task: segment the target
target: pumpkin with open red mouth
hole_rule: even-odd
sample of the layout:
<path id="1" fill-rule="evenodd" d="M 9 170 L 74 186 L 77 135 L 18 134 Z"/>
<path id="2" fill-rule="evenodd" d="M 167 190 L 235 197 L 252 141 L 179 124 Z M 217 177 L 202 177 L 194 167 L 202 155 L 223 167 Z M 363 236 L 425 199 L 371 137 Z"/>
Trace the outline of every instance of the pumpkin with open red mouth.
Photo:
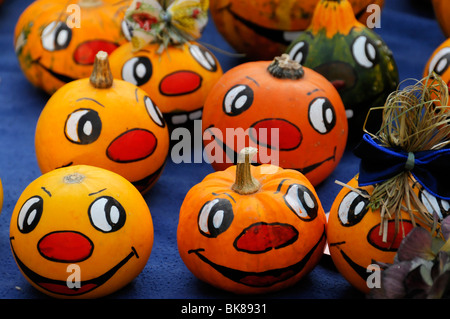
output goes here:
<path id="1" fill-rule="evenodd" d="M 271 61 L 246 62 L 230 70 L 220 79 L 207 98 L 204 109 L 202 124 L 205 152 L 214 169 L 222 170 L 236 163 L 238 151 L 246 145 L 259 148 L 257 162 L 276 164 L 284 168 L 296 169 L 304 174 L 316 186 L 330 175 L 341 159 L 347 140 L 347 120 L 343 103 L 338 93 L 331 83 L 315 71 L 304 67 L 292 60 L 286 54 Z"/>
<path id="2" fill-rule="evenodd" d="M 251 1 L 231 0 L 213 0 L 210 6 L 211 15 L 218 30 L 238 53 L 244 53 L 249 60 L 269 60 L 284 53 L 288 45 L 295 39 L 299 32 L 304 30 L 308 27 L 318 0 L 255 0 Z M 373 10 L 368 6 L 377 4 L 381 10 L 385 0 L 350 0 L 357 18 L 364 24 Z"/>
<path id="3" fill-rule="evenodd" d="M 22 70 L 28 80 L 34 85 L 42 89 L 49 94 L 53 94 L 56 90 L 65 84 L 76 79 L 88 77 L 91 73 L 96 53 L 101 50 L 111 54 L 119 45 L 126 42 L 121 26 L 125 10 L 130 0 L 121 1 L 105 0 L 74 0 L 66 1 L 42 0 L 31 3 L 21 15 L 16 25 L 14 37 L 15 50 Z"/>
<path id="4" fill-rule="evenodd" d="M 267 164 L 256 167 L 249 164 L 255 153 L 256 148 L 245 148 L 240 153 L 239 163 L 223 171 L 210 174 L 201 182 L 189 190 L 181 206 L 177 234 L 178 250 L 183 261 L 191 272 L 198 278 L 218 288 L 238 294 L 257 294 L 277 291 L 295 284 L 317 265 L 323 253 L 325 245 L 325 227 L 326 219 L 323 209 L 313 186 L 301 173 Z"/>
<path id="5" fill-rule="evenodd" d="M 153 228 L 152 217 L 145 201 L 140 193 L 124 178 L 108 170 L 86 165 L 80 165 L 58 169 L 42 175 L 28 185 L 19 197 L 11 217 L 10 230 L 10 247 L 16 262 L 22 274 L 39 291 L 56 298 L 98 298 L 113 293 L 126 285 L 139 275 L 149 259 L 153 243 Z"/>
<path id="6" fill-rule="evenodd" d="M 49 100 L 40 114 L 35 133 L 35 146 L 38 163 L 42 173 L 61 167 L 80 164 L 98 166 L 115 172 L 125 177 L 142 192 L 148 191 L 156 182 L 162 173 L 168 155 L 169 145 L 168 128 L 158 108 L 151 98 L 142 90 L 128 82 L 112 78 L 109 68 L 107 53 L 99 51 L 91 78 L 80 79 L 67 84 L 58 90 Z"/>

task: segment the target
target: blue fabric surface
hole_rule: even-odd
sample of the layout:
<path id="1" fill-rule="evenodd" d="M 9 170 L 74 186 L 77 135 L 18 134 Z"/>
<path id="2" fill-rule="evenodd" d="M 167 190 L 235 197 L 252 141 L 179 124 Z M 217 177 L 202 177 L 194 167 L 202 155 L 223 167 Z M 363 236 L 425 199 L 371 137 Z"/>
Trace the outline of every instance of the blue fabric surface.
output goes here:
<path id="1" fill-rule="evenodd" d="M 49 298 L 33 288 L 21 274 L 14 261 L 9 245 L 9 227 L 11 215 L 17 200 L 28 184 L 40 175 L 34 151 L 34 132 L 37 119 L 48 98 L 46 94 L 35 88 L 28 82 L 22 73 L 14 53 L 13 42 L 14 26 L 20 14 L 32 0 L 6 0 L 0 8 L 0 175 L 4 190 L 4 203 L 0 218 L 0 298 L 16 299 L 27 298 Z M 155 231 L 155 241 L 149 261 L 143 272 L 130 284 L 107 298 L 135 299 L 152 298 L 174 299 L 225 298 L 246 298 L 218 290 L 196 279 L 184 265 L 178 253 L 176 239 L 179 208 L 188 190 L 214 170 L 206 163 L 191 164 L 187 163 L 175 164 L 170 159 L 158 183 L 145 197 L 152 214 Z M 409 78 L 421 78 L 426 61 L 434 50 L 445 38 L 438 25 L 428 1 L 396 0 L 386 0 L 381 19 L 381 28 L 374 30 L 380 34 L 392 51 L 398 66 L 401 80 Z M 325 299 L 348 298 L 365 298 L 337 272 L 328 256 L 324 256 L 321 262 L 312 272 L 293 287 L 280 292 L 258 297 L 263 298 L 310 298 Z M 325 210 L 329 210 L 334 198 L 341 188 L 334 180 L 347 182 L 358 172 L 359 161 L 352 153 L 350 144 L 337 168 L 326 181 L 316 188 Z M 233 53 L 216 29 L 211 19 L 200 41 Z M 238 64 L 240 60 L 219 52 L 214 52 L 225 71 Z"/>

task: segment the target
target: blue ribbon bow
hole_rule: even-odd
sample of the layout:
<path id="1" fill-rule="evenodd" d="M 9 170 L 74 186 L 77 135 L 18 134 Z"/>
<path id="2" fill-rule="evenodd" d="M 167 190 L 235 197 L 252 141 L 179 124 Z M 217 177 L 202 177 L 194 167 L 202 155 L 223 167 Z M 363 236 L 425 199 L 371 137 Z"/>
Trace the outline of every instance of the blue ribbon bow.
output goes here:
<path id="1" fill-rule="evenodd" d="M 361 142 L 354 150 L 354 154 L 361 159 L 358 182 L 360 186 L 374 185 L 380 183 L 405 171 L 409 171 L 414 177 L 428 192 L 437 197 L 448 200 L 450 199 L 450 149 L 447 148 L 433 151 L 421 151 L 413 153 L 409 153 L 399 149 L 390 148 L 386 148 L 380 145 L 368 134 L 364 134 Z"/>

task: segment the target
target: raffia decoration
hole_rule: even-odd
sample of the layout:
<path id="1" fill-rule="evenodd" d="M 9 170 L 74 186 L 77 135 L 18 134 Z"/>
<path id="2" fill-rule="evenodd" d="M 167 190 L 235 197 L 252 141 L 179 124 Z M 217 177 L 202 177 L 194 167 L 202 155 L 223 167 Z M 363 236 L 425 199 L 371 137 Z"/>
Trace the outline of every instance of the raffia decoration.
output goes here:
<path id="1" fill-rule="evenodd" d="M 447 86 L 438 75 L 433 73 L 421 80 L 407 80 L 399 84 L 399 88 L 408 81 L 414 81 L 414 83 L 391 93 L 383 107 L 377 107 L 370 109 L 367 119 L 372 111 L 382 110 L 382 123 L 378 132 L 373 134 L 363 129 L 368 134 L 382 146 L 388 148 L 396 148 L 408 152 L 415 152 L 441 149 L 448 146 L 450 142 L 450 118 L 448 102 L 449 95 Z M 386 242 L 387 230 L 383 225 L 387 225 L 387 220 L 395 218 L 396 223 L 396 235 L 401 229 L 401 211 L 408 212 L 415 227 L 417 219 L 427 225 L 434 231 L 437 227 L 436 218 L 427 210 L 413 190 L 413 185 L 418 186 L 409 171 L 405 171 L 379 184 L 374 185 L 374 190 L 370 198 L 370 205 L 372 210 L 380 209 L 381 217 L 381 227 L 380 232 Z"/>

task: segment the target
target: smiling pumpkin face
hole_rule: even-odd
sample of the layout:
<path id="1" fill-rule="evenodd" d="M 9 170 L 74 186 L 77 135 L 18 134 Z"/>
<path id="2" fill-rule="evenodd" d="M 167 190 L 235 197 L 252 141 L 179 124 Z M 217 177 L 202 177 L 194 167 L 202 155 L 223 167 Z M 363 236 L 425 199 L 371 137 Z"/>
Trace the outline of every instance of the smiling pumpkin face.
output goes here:
<path id="1" fill-rule="evenodd" d="M 150 44 L 135 53 L 132 49 L 132 43 L 124 44 L 111 55 L 110 60 L 112 73 L 114 77 L 130 82 L 147 92 L 159 107 L 169 125 L 174 126 L 183 125 L 191 121 L 201 119 L 203 106 L 210 90 L 222 75 L 222 70 L 218 61 L 211 52 L 201 45 L 195 42 L 188 42 L 180 46 L 169 45 L 162 53 L 158 53 L 160 44 L 156 43 Z"/>
<path id="2" fill-rule="evenodd" d="M 222 172 L 212 173 L 189 191 L 181 207 L 177 236 L 179 253 L 189 270 L 198 278 L 221 289 L 240 294 L 256 294 L 280 290 L 296 283 L 317 264 L 323 252 L 325 240 L 325 215 L 313 187 L 303 175 L 297 172 L 270 165 L 263 165 L 251 168 L 251 174 L 261 185 L 259 190 L 251 194 L 241 194 L 233 190 L 231 186 L 236 175 L 236 165 Z"/>
<path id="3" fill-rule="evenodd" d="M 21 15 L 16 25 L 14 39 L 15 50 L 21 67 L 28 80 L 34 85 L 51 94 L 68 82 L 90 76 L 96 53 L 101 50 L 110 53 L 127 40 L 122 32 L 121 25 L 124 13 L 127 6 L 127 1 L 98 0 L 77 0 L 65 1 L 43 0 L 33 2 Z"/>
<path id="4" fill-rule="evenodd" d="M 394 217 L 388 220 L 382 225 L 380 209 L 372 210 L 369 206 L 369 200 L 374 188 L 370 186 L 359 187 L 356 176 L 338 194 L 331 208 L 328 219 L 327 238 L 331 257 L 338 270 L 353 286 L 367 294 L 370 290 L 366 281 L 373 272 L 367 270 L 368 266 L 377 262 L 392 263 L 402 240 L 414 226 L 409 213 L 405 211 L 401 212 L 400 221 L 397 226 Z M 435 211 L 440 219 L 450 214 L 450 205 L 447 201 L 439 199 L 419 187 L 418 184 L 414 184 L 413 189 L 429 213 Z M 386 237 L 384 240 L 381 231 L 382 227 L 387 227 Z M 428 227 L 421 222 L 419 218 L 415 218 L 415 222 L 422 227 Z M 398 232 L 395 231 L 398 225 Z"/>
<path id="5" fill-rule="evenodd" d="M 97 298 L 116 291 L 130 282 L 140 273 L 148 261 L 153 243 L 153 225 L 149 209 L 141 194 L 125 179 L 119 175 L 103 169 L 82 165 L 55 170 L 39 177 L 24 190 L 17 202 L 11 217 L 10 232 L 10 245 L 18 267 L 27 280 L 37 289 L 53 297 L 62 298 Z"/>
<path id="6" fill-rule="evenodd" d="M 108 169 L 121 175 L 134 184 L 141 192 L 145 192 L 153 186 L 163 171 L 168 153 L 169 147 L 169 136 L 167 126 L 158 108 L 146 93 L 132 84 L 125 81 L 113 80 L 111 87 L 105 88 L 97 88 L 87 79 L 81 79 L 67 84 L 56 92 L 49 100 L 41 113 L 36 127 L 35 138 L 36 155 L 40 169 L 44 173 L 57 168 L 80 164 L 92 165 Z"/>
<path id="7" fill-rule="evenodd" d="M 278 79 L 266 71 L 271 61 L 248 62 L 236 67 L 226 73 L 212 90 L 205 104 L 202 122 L 205 150 L 209 157 L 212 165 L 217 170 L 223 170 L 237 161 L 237 154 L 242 147 L 250 146 L 259 148 L 258 162 L 276 164 L 284 168 L 295 169 L 306 175 L 313 185 L 317 185 L 331 173 L 340 161 L 347 141 L 347 121 L 343 104 L 338 92 L 324 77 L 310 69 L 304 68 L 304 75 L 298 79 Z"/>
<path id="8" fill-rule="evenodd" d="M 217 0 L 210 3 L 211 15 L 218 30 L 238 53 L 245 53 L 247 57 L 253 60 L 264 60 L 271 59 L 283 53 L 291 41 L 295 39 L 299 32 L 304 30 L 308 27 L 318 0 L 269 0 L 242 1 L 238 0 Z M 371 12 L 366 9 L 370 4 L 383 5 L 384 0 L 351 0 L 355 15 L 362 23 L 366 23 L 366 19 Z"/>

